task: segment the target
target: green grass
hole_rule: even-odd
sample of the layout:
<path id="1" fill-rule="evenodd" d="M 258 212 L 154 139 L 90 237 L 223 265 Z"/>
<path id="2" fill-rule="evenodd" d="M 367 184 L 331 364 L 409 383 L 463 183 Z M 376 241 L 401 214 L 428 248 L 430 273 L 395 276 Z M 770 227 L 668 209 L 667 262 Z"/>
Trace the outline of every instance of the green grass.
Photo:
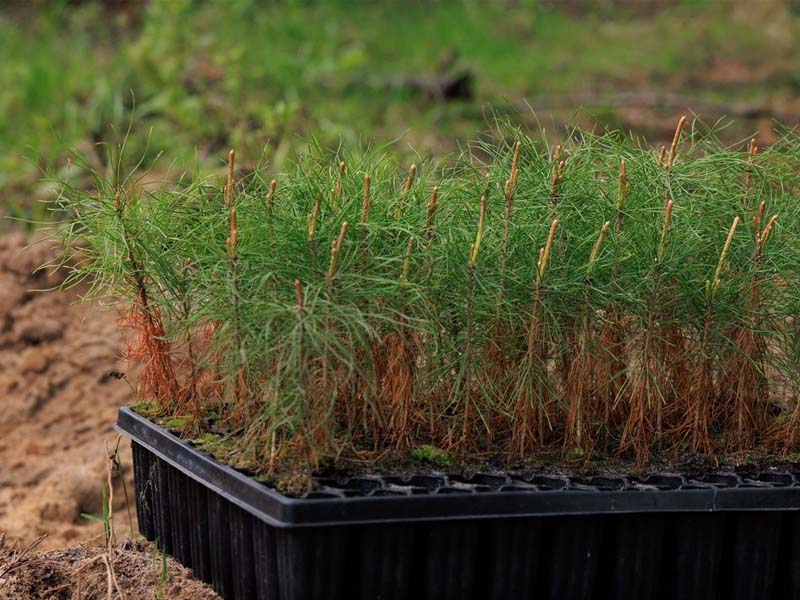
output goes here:
<path id="1" fill-rule="evenodd" d="M 228 460 L 270 473 L 347 461 L 419 459 L 420 448 L 433 447 L 462 460 L 534 461 L 553 456 L 565 461 L 620 457 L 643 464 L 690 451 L 723 456 L 767 448 L 779 453 L 799 447 L 800 334 L 793 317 L 800 309 L 800 202 L 800 142 L 792 132 L 767 149 L 723 145 L 699 123 L 691 123 L 662 154 L 619 132 L 597 135 L 573 129 L 562 147 L 553 147 L 541 130 L 532 137 L 500 125 L 501 137 L 470 145 L 464 153 L 440 163 L 421 162 L 412 171 L 381 147 L 330 150 L 315 144 L 271 184 L 267 166 L 242 174 L 230 162 L 227 182 L 187 175 L 163 187 L 142 186 L 146 173 L 95 173 L 94 193 L 65 182 L 53 209 L 70 217 L 59 230 L 69 251 L 80 255 L 68 282 L 88 279 L 95 290 L 120 299 L 119 309 L 141 343 L 129 356 L 142 362 L 140 388 L 145 398 L 157 401 L 164 418 L 180 417 L 190 438 L 202 435 L 206 414 L 231 431 Z M 89 172 L 92 166 L 76 154 L 74 163 Z"/>
<path id="2" fill-rule="evenodd" d="M 484 128 L 490 104 L 503 110 L 505 102 L 542 94 L 646 88 L 664 91 L 698 90 L 704 97 L 757 101 L 795 94 L 800 17 L 778 2 L 730 11 L 718 2 L 683 3 L 639 17 L 612 10 L 572 15 L 528 1 L 513 4 L 464 2 L 370 4 L 332 1 L 313 4 L 286 2 L 264 4 L 247 0 L 226 1 L 224 14 L 218 4 L 174 0 L 151 0 L 132 21 L 95 3 L 43 2 L 0 12 L 0 189 L 6 199 L 5 215 L 43 217 L 36 202 L 52 190 L 37 183 L 41 169 L 66 168 L 64 147 L 79 147 L 99 170 L 106 156 L 93 148 L 97 141 L 118 141 L 135 113 L 137 126 L 129 142 L 134 156 L 165 154 L 165 163 L 198 164 L 205 174 L 220 168 L 219 155 L 231 145 L 251 162 L 266 145 L 269 162 L 277 172 L 296 150 L 302 152 L 310 132 L 326 145 L 355 145 L 362 140 L 403 139 L 393 151 L 409 158 L 410 146 L 439 157 Z M 469 67 L 476 75 L 476 99 L 445 104 L 385 87 L 387 77 L 434 74 L 446 63 Z M 738 61 L 764 75 L 733 87 L 706 81 L 715 61 Z M 574 105 L 556 113 L 539 115 L 545 126 L 571 116 Z M 599 119 L 618 125 L 620 117 L 611 107 Z M 535 116 L 522 112 L 513 117 L 519 122 L 532 122 Z"/>

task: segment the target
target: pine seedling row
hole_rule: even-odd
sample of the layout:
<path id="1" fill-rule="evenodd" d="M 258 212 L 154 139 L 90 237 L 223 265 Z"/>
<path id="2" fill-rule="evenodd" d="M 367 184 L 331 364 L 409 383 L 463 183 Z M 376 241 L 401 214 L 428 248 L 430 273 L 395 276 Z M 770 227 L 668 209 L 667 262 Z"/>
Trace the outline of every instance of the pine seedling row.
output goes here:
<path id="1" fill-rule="evenodd" d="M 654 149 L 626 135 L 573 131 L 559 147 L 512 130 L 505 138 L 476 144 L 439 165 L 423 160 L 405 169 L 371 148 L 348 153 L 312 147 L 289 172 L 268 179 L 261 170 L 238 175 L 231 150 L 225 183 L 189 176 L 155 189 L 141 184 L 135 175 L 122 179 L 97 173 L 95 189 L 87 194 L 65 183 L 54 208 L 69 217 L 58 230 L 75 265 L 67 283 L 88 279 L 95 291 L 117 298 L 123 324 L 134 330 L 128 356 L 140 362 L 140 399 L 155 403 L 157 416 L 180 420 L 187 436 L 198 436 L 211 426 L 229 432 L 235 459 L 261 472 L 300 467 L 311 470 L 335 461 L 409 461 L 415 449 L 430 445 L 467 462 L 618 459 L 641 465 L 688 453 L 727 456 L 758 452 L 793 453 L 800 444 L 800 321 L 800 140 L 792 131 L 761 151 L 753 142 L 727 147 L 682 118 L 669 148 Z M 78 155 L 75 165 L 92 170 Z"/>

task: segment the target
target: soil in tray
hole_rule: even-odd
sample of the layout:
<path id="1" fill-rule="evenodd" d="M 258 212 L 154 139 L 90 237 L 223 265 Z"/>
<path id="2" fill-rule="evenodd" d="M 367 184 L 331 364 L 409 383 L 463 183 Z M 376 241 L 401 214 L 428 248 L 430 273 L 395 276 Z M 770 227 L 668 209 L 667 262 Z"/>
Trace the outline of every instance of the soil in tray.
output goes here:
<path id="1" fill-rule="evenodd" d="M 504 456 L 486 456 L 482 459 L 458 460 L 441 451 L 435 452 L 426 449 L 424 453 L 414 453 L 409 459 L 403 460 L 387 452 L 382 458 L 370 461 L 341 460 L 322 465 L 320 471 L 312 474 L 294 471 L 271 477 L 257 471 L 229 450 L 236 446 L 234 434 L 209 422 L 209 433 L 199 438 L 188 439 L 189 443 L 198 450 L 209 454 L 218 461 L 234 468 L 289 496 L 298 496 L 321 491 L 323 487 L 347 490 L 348 494 L 370 492 L 358 486 L 369 485 L 370 477 L 376 476 L 408 485 L 408 481 L 417 481 L 420 489 L 440 487 L 443 474 L 447 474 L 449 481 L 466 482 L 479 485 L 484 477 L 509 477 L 515 480 L 531 481 L 539 477 L 574 478 L 602 486 L 600 479 L 626 477 L 643 478 L 652 473 L 680 474 L 690 479 L 703 479 L 712 474 L 730 474 L 757 478 L 773 472 L 800 472 L 800 457 L 793 455 L 782 457 L 756 455 L 740 456 L 737 460 L 716 458 L 697 453 L 661 460 L 656 458 L 644 468 L 631 461 L 605 458 L 601 460 L 583 459 L 565 463 L 562 455 L 544 455 L 535 463 L 508 462 Z M 154 423 L 181 437 L 180 421 L 149 416 Z M 140 404 L 133 410 L 148 417 L 148 406 Z M 484 485 L 495 486 L 491 480 Z"/>
<path id="2" fill-rule="evenodd" d="M 211 424 L 209 428 L 216 433 L 187 441 L 196 449 L 290 497 L 322 498 L 339 496 L 394 495 L 401 493 L 452 493 L 497 490 L 532 484 L 542 489 L 555 489 L 575 485 L 601 490 L 615 490 L 640 485 L 669 489 L 697 486 L 731 487 L 779 483 L 774 477 L 792 477 L 800 472 L 800 464 L 791 457 L 746 456 L 737 461 L 716 459 L 700 454 L 687 454 L 672 460 L 654 461 L 644 469 L 632 462 L 620 460 L 580 461 L 565 465 L 559 456 L 533 464 L 509 463 L 502 457 L 490 457 L 483 461 L 427 460 L 417 457 L 404 461 L 393 458 L 384 458 L 367 464 L 351 460 L 332 462 L 316 473 L 293 472 L 271 477 L 258 473 L 248 465 L 232 460 L 230 433 Z M 150 417 L 154 423 L 180 437 L 181 433 L 174 420 Z"/>

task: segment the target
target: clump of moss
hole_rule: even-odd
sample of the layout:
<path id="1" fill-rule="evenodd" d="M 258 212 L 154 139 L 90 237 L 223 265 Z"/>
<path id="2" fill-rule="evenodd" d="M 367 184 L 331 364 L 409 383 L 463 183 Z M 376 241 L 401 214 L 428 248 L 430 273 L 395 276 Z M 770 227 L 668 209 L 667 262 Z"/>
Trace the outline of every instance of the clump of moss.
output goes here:
<path id="1" fill-rule="evenodd" d="M 147 418 L 154 418 L 160 414 L 160 408 L 157 402 L 140 400 L 133 405 L 132 407 L 135 413 Z"/>
<path id="2" fill-rule="evenodd" d="M 73 217 L 62 231 L 67 251 L 82 255 L 67 283 L 89 276 L 97 289 L 117 296 L 140 344 L 130 355 L 142 361 L 140 388 L 166 418 L 191 416 L 193 428 L 212 412 L 230 435 L 206 446 L 217 458 L 262 472 L 310 472 L 335 461 L 460 461 L 529 464 L 548 456 L 567 462 L 619 457 L 641 464 L 689 453 L 721 457 L 767 447 L 778 453 L 800 450 L 800 318 L 800 178 L 800 135 L 791 131 L 769 148 L 759 150 L 754 143 L 725 148 L 699 124 L 681 120 L 670 147 L 658 151 L 619 133 L 596 135 L 575 130 L 559 148 L 513 130 L 444 164 L 401 167 L 372 149 L 349 153 L 314 147 L 289 172 L 270 181 L 258 170 L 239 176 L 230 152 L 225 182 L 185 178 L 160 190 L 139 186 L 135 176 L 96 177 L 96 191 L 88 195 L 65 184 L 56 209 Z M 789 418 L 775 418 L 773 405 L 787 406 Z M 91 172 L 91 164 L 77 156 L 74 161 Z"/>
<path id="3" fill-rule="evenodd" d="M 210 455 L 221 462 L 230 462 L 232 458 L 235 458 L 237 448 L 235 441 L 231 438 L 227 438 L 219 436 L 215 436 L 205 443 L 198 445 L 198 449 Z"/>
<path id="4" fill-rule="evenodd" d="M 167 429 L 173 431 L 180 431 L 184 429 L 189 421 L 191 417 L 183 416 L 176 416 L 167 419 L 163 421 L 163 426 Z"/>
<path id="5" fill-rule="evenodd" d="M 217 434 L 207 432 L 200 437 L 191 440 L 192 444 L 201 448 L 202 449 L 208 446 L 212 445 L 220 440 L 222 438 Z"/>
<path id="6" fill-rule="evenodd" d="M 453 457 L 447 452 L 429 444 L 424 444 L 415 448 L 410 451 L 410 456 L 413 461 L 418 464 L 427 465 L 443 468 L 452 466 L 454 462 Z"/>
<path id="7" fill-rule="evenodd" d="M 307 471 L 299 471 L 277 476 L 271 481 L 275 488 L 281 492 L 293 495 L 301 495 L 314 489 L 314 481 L 311 473 Z"/>

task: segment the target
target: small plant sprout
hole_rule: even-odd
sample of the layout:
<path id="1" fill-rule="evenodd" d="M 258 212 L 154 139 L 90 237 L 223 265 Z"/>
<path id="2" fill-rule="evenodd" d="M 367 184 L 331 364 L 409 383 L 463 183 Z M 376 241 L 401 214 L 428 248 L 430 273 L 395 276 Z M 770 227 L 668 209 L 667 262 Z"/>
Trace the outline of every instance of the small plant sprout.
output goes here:
<path id="1" fill-rule="evenodd" d="M 409 168 L 408 173 L 394 211 L 393 215 L 395 219 L 400 219 L 404 213 L 406 201 L 414 182 L 416 173 L 416 166 L 413 162 Z"/>
<path id="2" fill-rule="evenodd" d="M 272 179 L 270 183 L 269 189 L 267 194 L 265 198 L 265 202 L 269 215 L 272 215 L 273 211 L 273 206 L 277 182 L 275 179 Z"/>
<path id="3" fill-rule="evenodd" d="M 332 241 L 331 246 L 330 259 L 326 279 L 326 283 L 329 299 L 332 298 L 334 290 L 334 283 L 337 275 L 339 259 L 340 255 L 341 255 L 342 245 L 348 229 L 348 221 L 343 221 L 338 237 Z"/>
<path id="4" fill-rule="evenodd" d="M 276 179 L 272 179 L 270 183 L 269 189 L 265 197 L 266 216 L 268 227 L 268 232 L 269 248 L 271 252 L 274 250 L 274 226 L 273 222 L 274 216 L 274 208 L 275 194 L 277 183 Z"/>
<path id="5" fill-rule="evenodd" d="M 331 191 L 330 200 L 330 207 L 335 210 L 337 209 L 342 198 L 344 181 L 343 181 L 346 169 L 346 165 L 344 161 L 340 161 L 338 167 L 338 177 L 334 186 Z"/>
<path id="6" fill-rule="evenodd" d="M 367 173 L 364 177 L 363 200 L 360 223 L 363 225 L 368 222 L 372 205 L 372 201 L 370 189 L 371 187 L 371 178 Z"/>
<path id="7" fill-rule="evenodd" d="M 322 194 L 319 193 L 313 206 L 311 211 L 307 217 L 307 238 L 310 252 L 314 266 L 316 265 L 318 258 L 317 243 L 316 236 L 317 226 L 322 200 Z"/>
<path id="8" fill-rule="evenodd" d="M 237 251 L 238 245 L 238 240 L 239 232 L 237 218 L 237 210 L 235 206 L 231 206 L 230 210 L 229 231 L 229 235 L 227 239 L 227 247 L 229 259 L 233 265 L 237 261 L 238 255 Z"/>
<path id="9" fill-rule="evenodd" d="M 227 182 L 224 189 L 224 194 L 225 206 L 228 208 L 232 208 L 234 201 L 234 194 L 235 178 L 234 174 L 235 158 L 235 152 L 232 148 L 229 152 L 227 167 Z"/>
<path id="10" fill-rule="evenodd" d="M 741 457 L 767 446 L 786 453 L 800 451 L 800 163 L 798 132 L 789 132 L 760 150 L 752 140 L 727 148 L 701 125 L 682 118 L 667 146 L 658 151 L 618 132 L 598 134 L 574 130 L 555 148 L 510 127 L 501 141 L 482 141 L 435 167 L 402 166 L 371 148 L 331 151 L 314 145 L 275 181 L 259 172 L 236 172 L 232 150 L 223 176 L 205 179 L 187 176 L 156 191 L 134 175 L 105 177 L 78 155 L 73 162 L 96 178 L 90 194 L 65 182 L 53 209 L 69 218 L 58 230 L 73 264 L 66 285 L 86 279 L 96 294 L 115 299 L 124 324 L 136 331 L 126 356 L 140 363 L 139 395 L 157 407 L 152 418 L 173 419 L 186 436 L 201 437 L 209 427 L 227 430 L 230 461 L 262 473 L 309 473 L 319 468 L 370 464 L 409 465 L 418 448 L 436 448 L 471 466 L 492 461 L 622 463 L 642 468 L 691 453 Z"/>
<path id="11" fill-rule="evenodd" d="M 617 192 L 615 204 L 615 229 L 618 234 L 621 231 L 624 217 L 624 212 L 629 186 L 626 169 L 626 163 L 623 158 L 620 162 L 620 166 L 618 180 Z"/>
<path id="12" fill-rule="evenodd" d="M 557 206 L 560 195 L 560 188 L 564 181 L 564 175 L 565 161 L 561 159 L 555 167 L 554 165 L 553 173 L 551 179 L 551 191 L 550 196 L 553 206 Z"/>
<path id="13" fill-rule="evenodd" d="M 668 171 L 671 169 L 675 161 L 678 146 L 683 129 L 687 120 L 687 116 L 681 116 L 675 130 L 669 151 L 666 158 L 665 167 Z M 659 156 L 661 162 L 663 161 L 663 157 Z"/>
<path id="14" fill-rule="evenodd" d="M 660 145 L 659 148 L 657 156 L 657 163 L 659 166 L 663 166 L 666 153 L 666 148 L 664 145 Z"/>

